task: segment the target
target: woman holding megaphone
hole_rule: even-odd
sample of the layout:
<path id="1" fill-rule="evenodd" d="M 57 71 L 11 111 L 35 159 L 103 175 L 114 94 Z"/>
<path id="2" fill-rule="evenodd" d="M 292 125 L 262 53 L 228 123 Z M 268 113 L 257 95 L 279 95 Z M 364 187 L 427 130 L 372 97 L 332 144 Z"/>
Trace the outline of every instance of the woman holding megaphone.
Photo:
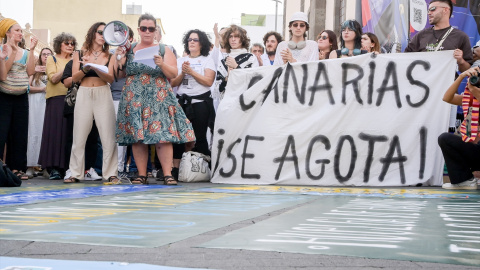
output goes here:
<path id="1" fill-rule="evenodd" d="M 94 118 L 101 139 L 103 152 L 103 159 L 102 174 L 103 178 L 114 184 L 121 183 L 117 176 L 117 149 L 115 139 L 115 112 L 110 88 L 108 84 L 113 82 L 113 67 L 114 63 L 109 52 L 109 45 L 104 42 L 103 31 L 105 27 L 105 23 L 99 22 L 92 25 L 88 31 L 82 48 L 83 54 L 82 60 L 76 51 L 73 56 L 72 77 L 74 82 L 80 82 L 80 86 L 77 93 L 74 114 L 73 141 L 69 168 L 71 172 L 71 177 L 64 180 L 65 183 L 72 183 L 84 179 L 85 161 L 85 144 L 92 127 Z"/>
<path id="2" fill-rule="evenodd" d="M 114 69 L 125 69 L 127 78 L 119 106 L 117 118 L 117 128 L 116 132 L 117 142 L 121 145 L 131 145 L 138 170 L 139 176 L 131 181 L 135 184 L 148 184 L 147 173 L 148 150 L 147 145 L 155 144 L 164 175 L 164 184 L 169 185 L 176 185 L 177 181 L 171 174 L 173 158 L 173 150 L 172 143 L 185 143 L 195 141 L 195 136 L 191 123 L 186 117 L 175 96 L 167 79 L 174 79 L 177 75 L 177 63 L 173 52 L 163 44 L 153 43 L 156 29 L 156 20 L 151 14 L 143 14 L 138 21 L 139 43 L 134 43 L 126 55 L 124 49 L 120 47 L 116 52 L 121 57 Z M 156 66 L 152 67 L 139 62 L 135 62 L 135 53 L 141 50 L 150 48 L 158 46 L 158 55 L 154 55 L 153 59 Z"/>

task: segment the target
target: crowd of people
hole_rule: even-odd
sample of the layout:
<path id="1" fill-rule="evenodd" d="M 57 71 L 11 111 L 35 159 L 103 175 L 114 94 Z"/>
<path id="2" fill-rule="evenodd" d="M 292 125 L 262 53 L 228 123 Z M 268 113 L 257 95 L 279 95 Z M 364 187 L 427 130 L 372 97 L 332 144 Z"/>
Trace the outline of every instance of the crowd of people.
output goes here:
<path id="1" fill-rule="evenodd" d="M 372 33 L 363 33 L 361 25 L 355 19 L 342 22 L 340 34 L 326 28 L 316 36 L 316 41 L 306 39 L 309 26 L 308 15 L 296 11 L 288 21 L 289 37 L 284 39 L 278 32 L 266 32 L 262 43 L 251 43 L 247 31 L 236 24 L 220 29 L 214 25 L 214 41 L 203 31 L 196 29 L 188 31 L 183 37 L 184 57 L 177 57 L 175 49 L 161 42 L 161 30 L 155 18 L 149 14 L 141 15 L 138 21 L 138 40 L 128 51 L 124 47 L 110 48 L 103 36 L 105 22 L 94 23 L 87 31 L 84 44 L 79 48 L 75 37 L 63 32 L 53 39 L 53 48 L 42 48 L 37 60 L 33 54 L 38 41 L 33 37 L 28 50 L 21 46 L 23 35 L 21 27 L 15 20 L 6 18 L 0 21 L 0 36 L 3 40 L 0 53 L 0 152 L 14 173 L 24 181 L 33 176 L 33 168 L 41 167 L 49 179 L 63 179 L 64 183 L 73 183 L 90 178 L 99 179 L 95 166 L 100 139 L 103 159 L 101 170 L 102 178 L 112 184 L 119 184 L 125 175 L 127 154 L 132 152 L 131 161 L 135 162 L 138 172 L 131 180 L 135 184 L 149 184 L 150 150 L 156 151 L 156 165 L 159 177 L 167 185 L 177 184 L 180 161 L 183 153 L 192 150 L 210 156 L 208 132 L 213 129 L 216 109 L 226 89 L 230 72 L 239 69 L 350 57 L 368 53 L 381 53 L 379 39 Z M 453 8 L 450 0 L 432 0 L 428 6 L 429 23 L 433 26 L 414 35 L 405 52 L 453 50 L 461 74 L 445 95 L 445 101 L 465 107 L 466 115 L 472 105 L 476 114 L 476 129 L 478 125 L 479 88 L 469 83 L 462 98 L 475 101 L 468 103 L 456 94 L 460 79 L 479 73 L 478 61 L 471 67 L 480 54 L 478 46 L 471 49 L 468 35 L 450 26 L 449 21 Z M 445 157 L 448 170 L 452 173 L 451 183 L 443 188 L 476 188 L 476 180 L 472 173 L 480 169 L 480 150 L 478 130 L 461 136 L 441 135 L 439 142 Z M 155 68 L 134 61 L 136 51 L 158 46 L 158 55 L 154 56 Z M 129 41 L 133 40 L 134 31 L 129 28 Z M 459 156 L 474 158 L 467 161 L 459 161 Z"/>

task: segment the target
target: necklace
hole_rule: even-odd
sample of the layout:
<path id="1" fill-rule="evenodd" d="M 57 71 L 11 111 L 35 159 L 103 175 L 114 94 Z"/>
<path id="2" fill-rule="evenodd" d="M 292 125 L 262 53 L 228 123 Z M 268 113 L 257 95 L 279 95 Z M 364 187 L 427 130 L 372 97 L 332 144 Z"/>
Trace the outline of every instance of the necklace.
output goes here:
<path id="1" fill-rule="evenodd" d="M 103 50 L 96 51 L 92 50 L 92 54 L 94 55 L 94 60 L 97 60 L 98 57 L 102 51 Z"/>
<path id="2" fill-rule="evenodd" d="M 439 41 L 443 36 L 444 34 L 445 36 L 445 33 L 439 38 L 438 39 L 435 33 L 436 29 L 435 31 L 434 26 L 432 26 L 432 30 L 434 38 L 435 38 L 437 43 L 439 42 Z"/>

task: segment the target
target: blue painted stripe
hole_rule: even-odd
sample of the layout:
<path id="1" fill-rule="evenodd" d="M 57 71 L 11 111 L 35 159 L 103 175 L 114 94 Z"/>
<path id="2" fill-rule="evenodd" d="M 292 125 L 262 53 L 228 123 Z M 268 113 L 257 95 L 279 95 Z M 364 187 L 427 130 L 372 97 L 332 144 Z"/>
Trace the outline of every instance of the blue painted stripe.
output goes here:
<path id="1" fill-rule="evenodd" d="M 10 205 L 36 203 L 44 201 L 50 201 L 62 199 L 74 199 L 91 197 L 96 196 L 102 196 L 119 194 L 137 192 L 157 189 L 176 188 L 181 186 L 150 185 L 121 185 L 109 186 L 103 185 L 101 186 L 93 186 L 77 188 L 62 188 L 50 190 L 30 191 L 24 191 L 2 195 L 0 195 L 0 205 Z"/>

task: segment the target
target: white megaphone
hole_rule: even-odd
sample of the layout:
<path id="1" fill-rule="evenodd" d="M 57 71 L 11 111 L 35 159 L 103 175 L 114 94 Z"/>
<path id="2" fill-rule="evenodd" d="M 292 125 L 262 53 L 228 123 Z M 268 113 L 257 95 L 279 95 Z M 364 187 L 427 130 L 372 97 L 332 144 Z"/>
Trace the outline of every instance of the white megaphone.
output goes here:
<path id="1" fill-rule="evenodd" d="M 111 46 L 118 46 L 123 47 L 126 52 L 130 51 L 131 45 L 128 39 L 129 35 L 129 29 L 127 25 L 120 21 L 112 21 L 106 25 L 103 32 L 103 36 L 106 43 Z M 120 60 L 120 55 L 118 55 L 116 60 Z"/>

